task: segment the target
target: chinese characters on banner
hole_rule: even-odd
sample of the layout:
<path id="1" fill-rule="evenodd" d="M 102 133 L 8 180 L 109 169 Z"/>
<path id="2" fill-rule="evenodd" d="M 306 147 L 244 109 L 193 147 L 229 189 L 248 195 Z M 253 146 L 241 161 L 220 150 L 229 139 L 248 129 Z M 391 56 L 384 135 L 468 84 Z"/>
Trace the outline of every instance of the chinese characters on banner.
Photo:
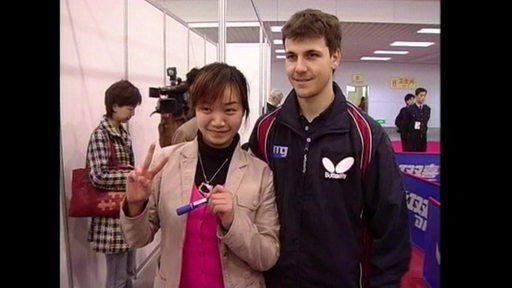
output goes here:
<path id="1" fill-rule="evenodd" d="M 390 82 L 391 88 L 398 89 L 415 89 L 417 86 L 416 80 L 414 78 L 408 77 L 393 77 L 395 78 L 391 78 L 391 84 Z"/>

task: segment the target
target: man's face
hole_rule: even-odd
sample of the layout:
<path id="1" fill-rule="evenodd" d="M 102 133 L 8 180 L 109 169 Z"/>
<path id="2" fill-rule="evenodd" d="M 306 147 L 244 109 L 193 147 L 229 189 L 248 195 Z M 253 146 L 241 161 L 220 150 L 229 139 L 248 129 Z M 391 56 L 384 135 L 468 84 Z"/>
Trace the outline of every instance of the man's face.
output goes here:
<path id="1" fill-rule="evenodd" d="M 338 51 L 331 55 L 330 54 L 324 38 L 292 39 L 285 39 L 286 57 L 285 66 L 287 75 L 290 82 L 294 88 L 299 98 L 310 98 L 319 95 L 327 97 L 332 97 L 332 71 L 337 68 L 340 60 L 340 52 Z"/>
<path id="2" fill-rule="evenodd" d="M 427 93 L 428 92 L 421 92 L 417 95 L 416 95 L 415 99 L 416 103 L 422 104 L 425 100 Z"/>

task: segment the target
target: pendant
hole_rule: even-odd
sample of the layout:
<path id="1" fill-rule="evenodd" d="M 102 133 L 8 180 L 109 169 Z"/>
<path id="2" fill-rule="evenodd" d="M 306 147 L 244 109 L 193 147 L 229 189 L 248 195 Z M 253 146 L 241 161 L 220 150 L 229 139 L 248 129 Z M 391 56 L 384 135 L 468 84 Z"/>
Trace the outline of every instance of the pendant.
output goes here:
<path id="1" fill-rule="evenodd" d="M 198 190 L 205 194 L 207 194 L 211 192 L 213 188 L 213 186 L 207 183 L 203 182 L 202 182 L 198 188 Z"/>

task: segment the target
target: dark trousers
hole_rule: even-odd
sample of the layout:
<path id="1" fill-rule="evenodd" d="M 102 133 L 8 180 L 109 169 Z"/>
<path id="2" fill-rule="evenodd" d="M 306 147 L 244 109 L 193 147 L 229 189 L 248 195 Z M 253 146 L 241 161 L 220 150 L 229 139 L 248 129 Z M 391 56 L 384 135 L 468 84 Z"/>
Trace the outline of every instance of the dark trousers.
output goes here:
<path id="1" fill-rule="evenodd" d="M 414 131 L 412 132 L 408 132 L 406 138 L 405 146 L 403 150 L 403 151 L 412 152 L 426 152 L 427 148 L 427 137 L 426 132 Z"/>
<path id="2" fill-rule="evenodd" d="M 400 134 L 401 147 L 402 151 L 406 151 L 406 142 L 407 138 L 406 137 L 406 133 L 402 132 Z"/>

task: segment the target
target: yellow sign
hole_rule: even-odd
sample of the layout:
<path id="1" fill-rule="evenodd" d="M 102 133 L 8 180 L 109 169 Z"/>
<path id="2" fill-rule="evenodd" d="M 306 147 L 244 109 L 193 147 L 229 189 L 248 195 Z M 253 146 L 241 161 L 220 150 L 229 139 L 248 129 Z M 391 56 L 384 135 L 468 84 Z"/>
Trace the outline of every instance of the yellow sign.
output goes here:
<path id="1" fill-rule="evenodd" d="M 413 89 L 417 87 L 417 84 L 415 79 L 414 78 L 406 77 L 393 77 L 395 78 L 391 78 L 391 84 L 390 82 L 391 88 L 400 89 Z"/>
<path id="2" fill-rule="evenodd" d="M 355 83 L 362 83 L 364 80 L 364 78 L 362 74 L 353 74 L 352 77 L 352 82 Z"/>

